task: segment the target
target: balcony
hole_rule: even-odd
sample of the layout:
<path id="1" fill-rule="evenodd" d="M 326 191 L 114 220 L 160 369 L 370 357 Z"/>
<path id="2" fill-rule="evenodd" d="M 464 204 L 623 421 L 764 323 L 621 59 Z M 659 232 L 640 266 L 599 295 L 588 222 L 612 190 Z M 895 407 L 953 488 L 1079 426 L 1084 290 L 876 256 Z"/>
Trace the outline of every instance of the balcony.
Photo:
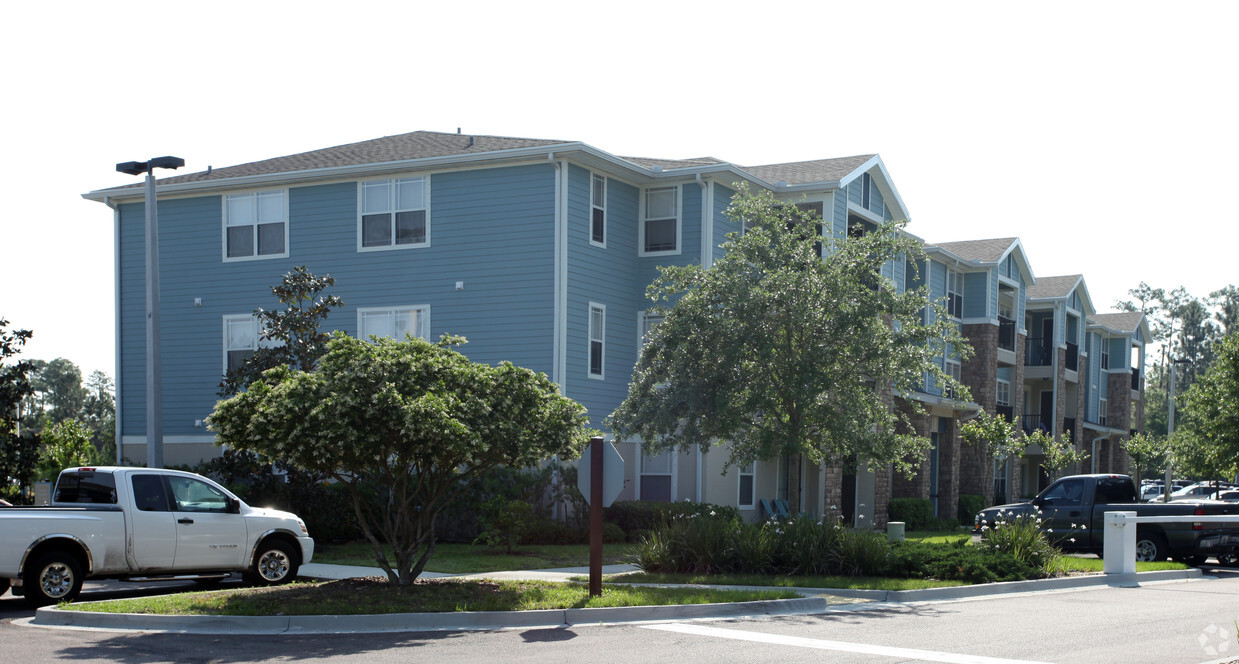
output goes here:
<path id="1" fill-rule="evenodd" d="M 1025 366 L 1051 366 L 1053 358 L 1053 351 L 1050 339 L 1038 337 L 1031 337 L 1027 339 Z"/>
<path id="2" fill-rule="evenodd" d="M 1014 422 L 1015 420 L 1013 407 L 1009 405 L 997 405 L 995 409 L 996 415 L 1003 416 L 1009 421 Z"/>
<path id="3" fill-rule="evenodd" d="M 1075 431 L 1076 427 L 1076 418 L 1064 418 L 1063 433 L 1069 436 L 1071 441 L 1076 441 Z"/>
<path id="4" fill-rule="evenodd" d="M 1138 391 L 1141 389 L 1140 378 L 1140 374 L 1139 369 L 1132 369 L 1131 376 L 1131 387 L 1132 391 Z"/>
<path id="5" fill-rule="evenodd" d="M 1079 349 L 1078 345 L 1070 342 L 1066 343 L 1066 369 L 1070 371 L 1078 371 Z"/>
<path id="6" fill-rule="evenodd" d="M 1021 420 L 1022 430 L 1027 434 L 1040 430 L 1048 432 L 1053 432 L 1049 422 L 1045 421 L 1040 413 L 1033 413 L 1031 414 L 1024 414 Z"/>
<path id="7" fill-rule="evenodd" d="M 1015 333 L 1015 321 L 1001 316 L 998 317 L 999 323 L 998 348 L 1014 352 L 1016 336 Z"/>

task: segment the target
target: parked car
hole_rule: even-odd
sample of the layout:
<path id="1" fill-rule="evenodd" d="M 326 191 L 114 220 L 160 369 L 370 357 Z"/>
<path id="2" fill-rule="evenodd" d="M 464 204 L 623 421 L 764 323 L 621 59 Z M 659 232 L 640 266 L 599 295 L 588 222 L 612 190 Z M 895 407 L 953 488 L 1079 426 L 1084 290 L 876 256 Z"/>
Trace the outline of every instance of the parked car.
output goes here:
<path id="1" fill-rule="evenodd" d="M 987 508 L 976 515 L 973 536 L 974 540 L 982 538 L 998 521 L 1015 516 L 1038 514 L 1042 520 L 1042 529 L 1062 550 L 1102 554 L 1104 546 L 1104 513 L 1108 511 L 1133 511 L 1138 516 L 1178 516 L 1236 514 L 1234 523 L 1193 523 L 1186 519 L 1180 522 L 1139 524 L 1136 533 L 1137 561 L 1160 561 L 1169 557 L 1188 564 L 1200 564 L 1208 557 L 1216 557 L 1224 564 L 1231 564 L 1239 558 L 1239 505 L 1217 502 L 1137 503 L 1135 485 L 1126 475 L 1072 475 L 1055 481 L 1029 502 Z"/>
<path id="2" fill-rule="evenodd" d="M 1171 501 L 1207 499 L 1211 495 L 1217 492 L 1220 488 L 1217 484 L 1211 483 L 1197 483 L 1177 490 L 1171 493 L 1170 498 Z"/>
<path id="3" fill-rule="evenodd" d="M 85 578 L 216 581 L 238 571 L 251 583 L 266 585 L 287 583 L 296 577 L 299 566 L 312 560 L 314 545 L 303 520 L 288 512 L 251 507 L 215 482 L 192 473 L 162 469 L 115 467 L 83 467 L 64 470 L 57 479 L 51 507 L 6 507 L 0 513 L 0 593 L 8 588 L 37 606 L 75 599 Z"/>
<path id="4" fill-rule="evenodd" d="M 1164 494 L 1165 490 L 1164 484 L 1146 484 L 1141 488 L 1140 497 L 1140 502 L 1150 502 L 1156 500 L 1160 500 Z"/>
<path id="5" fill-rule="evenodd" d="M 1239 502 L 1239 490 L 1231 489 L 1223 490 L 1210 495 L 1209 498 L 1213 500 L 1228 502 Z"/>

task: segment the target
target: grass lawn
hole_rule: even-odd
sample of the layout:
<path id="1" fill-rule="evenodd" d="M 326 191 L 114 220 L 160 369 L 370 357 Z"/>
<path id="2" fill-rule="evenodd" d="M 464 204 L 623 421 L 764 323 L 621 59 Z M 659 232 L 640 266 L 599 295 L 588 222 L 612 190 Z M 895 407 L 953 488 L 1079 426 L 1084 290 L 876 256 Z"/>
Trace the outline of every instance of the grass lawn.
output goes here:
<path id="1" fill-rule="evenodd" d="M 517 547 L 513 554 L 507 554 L 505 549 L 459 543 L 438 543 L 426 566 L 425 571 L 453 574 L 589 566 L 589 545 L 527 545 Z M 328 544 L 316 548 L 312 562 L 317 563 L 377 567 L 369 542 L 361 541 L 341 544 Z M 631 558 L 629 544 L 605 544 L 603 548 L 603 564 L 627 563 Z M 394 557 L 388 549 L 389 562 L 394 562 Z"/>
<path id="2" fill-rule="evenodd" d="M 693 588 L 668 588 L 604 586 L 601 597 L 590 599 L 587 585 L 534 581 L 419 580 L 412 586 L 400 588 L 376 577 L 335 581 L 299 583 L 275 587 L 185 593 L 181 594 L 65 605 L 74 610 L 136 614 L 253 616 L 272 615 L 340 615 L 472 611 L 504 611 L 629 606 L 696 604 L 799 598 L 795 592 L 786 590 L 740 591 Z"/>

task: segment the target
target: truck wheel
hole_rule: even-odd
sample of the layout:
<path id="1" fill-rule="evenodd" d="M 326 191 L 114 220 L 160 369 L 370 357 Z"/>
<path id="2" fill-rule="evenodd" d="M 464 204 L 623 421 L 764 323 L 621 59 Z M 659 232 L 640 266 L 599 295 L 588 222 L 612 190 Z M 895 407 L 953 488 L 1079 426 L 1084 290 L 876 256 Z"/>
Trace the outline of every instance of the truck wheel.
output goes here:
<path id="1" fill-rule="evenodd" d="M 1155 533 L 1138 533 L 1136 544 L 1136 561 L 1142 562 L 1165 561 L 1168 555 L 1168 546 L 1165 539 L 1161 534 Z"/>
<path id="2" fill-rule="evenodd" d="M 290 546 L 283 541 L 270 539 L 263 542 L 259 547 L 253 563 L 247 575 L 247 582 L 256 585 L 277 585 L 290 582 L 297 576 L 298 562 Z"/>
<path id="3" fill-rule="evenodd" d="M 81 590 L 83 581 L 81 567 L 75 557 L 63 551 L 52 551 L 40 557 L 26 570 L 23 580 L 23 589 L 28 602 L 36 607 L 74 600 Z"/>
<path id="4" fill-rule="evenodd" d="M 1235 567 L 1239 566 L 1239 554 L 1224 554 L 1217 556 L 1218 561 L 1222 566 L 1231 567 Z"/>

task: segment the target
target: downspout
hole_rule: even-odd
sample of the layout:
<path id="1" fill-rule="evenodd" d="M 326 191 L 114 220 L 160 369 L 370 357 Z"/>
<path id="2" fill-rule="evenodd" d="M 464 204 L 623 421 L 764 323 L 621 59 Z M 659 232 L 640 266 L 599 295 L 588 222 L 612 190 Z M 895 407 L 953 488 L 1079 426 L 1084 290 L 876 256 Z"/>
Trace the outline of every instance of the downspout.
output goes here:
<path id="1" fill-rule="evenodd" d="M 552 346 L 552 375 L 562 395 L 566 392 L 566 380 L 564 364 L 565 355 L 563 346 L 566 340 L 561 333 L 566 329 L 566 279 L 560 279 L 566 265 L 566 258 L 560 244 L 560 239 L 566 226 L 564 218 L 564 208 L 561 204 L 561 183 L 562 165 L 555 161 L 553 150 L 547 153 L 547 159 L 553 169 L 554 190 L 553 195 L 554 234 L 553 321 Z M 557 496 L 552 505 L 552 520 L 558 520 L 560 516 L 560 502 Z M 558 462 L 557 454 L 552 460 Z"/>
<path id="2" fill-rule="evenodd" d="M 105 196 L 103 203 L 113 211 L 114 221 L 114 369 L 115 373 L 114 392 L 114 442 L 116 449 L 116 465 L 123 465 L 123 450 L 121 398 L 122 394 L 121 371 L 121 349 L 122 333 L 120 299 L 121 294 L 120 231 L 120 218 L 119 206 L 112 203 L 109 196 Z"/>

